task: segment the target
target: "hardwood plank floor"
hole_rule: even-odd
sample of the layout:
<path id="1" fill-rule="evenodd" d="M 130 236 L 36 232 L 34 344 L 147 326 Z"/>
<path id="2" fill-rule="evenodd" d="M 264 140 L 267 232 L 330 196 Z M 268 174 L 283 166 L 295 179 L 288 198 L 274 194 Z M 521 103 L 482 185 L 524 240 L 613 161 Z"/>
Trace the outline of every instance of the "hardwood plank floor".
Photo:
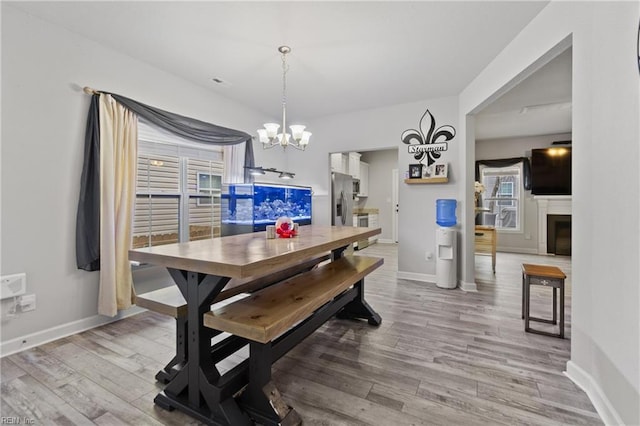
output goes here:
<path id="1" fill-rule="evenodd" d="M 397 245 L 375 244 L 357 253 L 385 257 L 385 264 L 366 279 L 367 300 L 384 319 L 380 328 L 361 322 L 332 319 L 274 365 L 273 378 L 287 402 L 294 406 L 307 425 L 517 425 L 596 425 L 603 424 L 586 395 L 562 374 L 570 356 L 571 320 L 571 266 L 569 258 L 498 253 L 496 274 L 492 274 L 490 257 L 476 256 L 477 293 L 441 289 L 433 284 L 397 279 Z M 155 372 L 171 358 L 174 342 L 174 319 L 148 312 L 1 359 L 1 416 L 29 417 L 37 424 L 92 425 L 192 425 L 201 424 L 178 411 L 168 412 L 153 405 L 153 399 L 162 387 L 154 381 Z M 534 263 L 558 266 L 567 274 L 566 321 L 565 340 L 523 332 L 521 313 L 521 263 Z M 539 317 L 551 316 L 551 292 L 535 286 L 532 292 L 532 314 Z M 247 350 L 243 350 L 233 356 L 236 363 Z M 224 371 L 231 366 L 231 361 L 218 365 Z M 534 323 L 539 328 L 550 330 L 550 326 Z"/>

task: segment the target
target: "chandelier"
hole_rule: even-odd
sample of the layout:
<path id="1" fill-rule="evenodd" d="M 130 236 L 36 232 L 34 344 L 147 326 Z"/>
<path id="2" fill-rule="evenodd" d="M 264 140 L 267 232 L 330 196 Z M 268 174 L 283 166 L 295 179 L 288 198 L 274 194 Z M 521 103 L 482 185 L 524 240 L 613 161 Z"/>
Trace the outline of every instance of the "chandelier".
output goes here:
<path id="1" fill-rule="evenodd" d="M 263 129 L 257 130 L 260 142 L 265 150 L 277 146 L 281 146 L 286 149 L 289 145 L 297 149 L 304 150 L 309 143 L 311 133 L 305 130 L 305 125 L 290 125 L 291 134 L 286 133 L 286 75 L 288 68 L 286 61 L 286 55 L 291 52 L 291 48 L 287 46 L 280 46 L 277 51 L 281 52 L 283 73 L 282 108 L 282 132 L 278 133 L 281 124 L 276 123 L 265 123 Z"/>

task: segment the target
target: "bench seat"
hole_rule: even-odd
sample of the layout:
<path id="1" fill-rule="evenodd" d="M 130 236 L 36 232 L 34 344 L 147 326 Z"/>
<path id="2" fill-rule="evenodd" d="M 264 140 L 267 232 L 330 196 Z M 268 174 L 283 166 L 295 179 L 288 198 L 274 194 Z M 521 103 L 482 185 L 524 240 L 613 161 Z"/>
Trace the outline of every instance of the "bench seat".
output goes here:
<path id="1" fill-rule="evenodd" d="M 204 314 L 204 325 L 215 330 L 222 331 L 257 342 L 264 343 L 270 342 L 299 322 L 309 317 L 319 308 L 326 304 L 361 280 L 368 274 L 383 264 L 383 259 L 363 256 L 347 256 L 286 280 L 276 285 L 265 288 L 245 298 Z"/>

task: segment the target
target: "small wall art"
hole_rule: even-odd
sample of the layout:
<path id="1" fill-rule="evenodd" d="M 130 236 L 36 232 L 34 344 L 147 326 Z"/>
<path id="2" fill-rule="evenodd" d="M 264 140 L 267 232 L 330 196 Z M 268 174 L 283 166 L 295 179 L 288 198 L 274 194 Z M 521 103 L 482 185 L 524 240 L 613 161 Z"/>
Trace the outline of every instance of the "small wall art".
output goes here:
<path id="1" fill-rule="evenodd" d="M 423 178 L 430 178 L 432 177 L 434 172 L 433 169 L 433 165 L 429 166 L 427 166 L 423 167 Z"/>
<path id="2" fill-rule="evenodd" d="M 408 146 L 408 153 L 413 155 L 415 159 L 422 164 L 426 157 L 427 162 L 428 167 L 441 158 L 441 153 L 448 150 L 448 141 L 452 140 L 455 136 L 456 132 L 454 127 L 449 125 L 436 126 L 436 120 L 429 110 L 427 109 L 421 118 L 419 124 L 419 130 L 413 129 L 408 129 L 403 132 L 401 136 L 402 142 Z"/>
<path id="3" fill-rule="evenodd" d="M 432 177 L 440 177 L 444 178 L 448 177 L 448 164 L 444 163 L 436 163 L 432 165 L 433 171 Z"/>
<path id="4" fill-rule="evenodd" d="M 409 178 L 421 178 L 423 177 L 423 173 L 422 168 L 423 170 L 423 164 L 410 164 L 409 167 Z"/>

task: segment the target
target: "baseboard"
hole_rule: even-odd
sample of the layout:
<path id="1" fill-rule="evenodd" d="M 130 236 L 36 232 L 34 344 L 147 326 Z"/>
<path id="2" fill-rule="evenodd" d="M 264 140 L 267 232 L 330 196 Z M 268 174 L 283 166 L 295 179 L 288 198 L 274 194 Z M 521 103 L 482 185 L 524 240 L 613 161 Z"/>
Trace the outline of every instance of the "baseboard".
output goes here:
<path id="1" fill-rule="evenodd" d="M 507 247 L 497 247 L 496 250 L 498 252 L 516 253 L 519 254 L 529 254 L 536 255 L 539 253 L 538 252 L 537 248 L 529 248 Z"/>
<path id="2" fill-rule="evenodd" d="M 614 408 L 602 390 L 599 386 L 588 373 L 571 361 L 567 361 L 567 370 L 563 373 L 586 393 L 605 425 L 622 425 L 624 423 L 620 416 Z"/>
<path id="3" fill-rule="evenodd" d="M 376 241 L 379 243 L 384 244 L 396 244 L 396 242 L 391 239 L 384 239 L 380 238 Z"/>
<path id="4" fill-rule="evenodd" d="M 407 272 L 397 271 L 397 279 L 404 279 L 423 282 L 431 283 L 436 284 L 436 277 L 435 275 L 416 273 L 411 272 Z"/>
<path id="5" fill-rule="evenodd" d="M 6 341 L 0 342 L 0 357 L 6 356 L 75 334 L 128 317 L 146 311 L 145 309 L 134 306 L 129 309 L 122 311 L 114 317 L 110 317 L 97 315 L 80 320 L 71 322 Z"/>
<path id="6" fill-rule="evenodd" d="M 397 271 L 397 278 L 430 283 L 435 284 L 436 282 L 436 277 L 435 275 L 407 272 Z M 471 283 L 464 282 L 462 281 L 458 281 L 458 287 L 462 290 L 466 292 L 477 292 L 477 287 L 475 282 Z"/>
<path id="7" fill-rule="evenodd" d="M 461 280 L 458 283 L 458 285 L 463 291 L 468 292 L 476 292 L 478 291 L 476 282 L 465 282 Z"/>

